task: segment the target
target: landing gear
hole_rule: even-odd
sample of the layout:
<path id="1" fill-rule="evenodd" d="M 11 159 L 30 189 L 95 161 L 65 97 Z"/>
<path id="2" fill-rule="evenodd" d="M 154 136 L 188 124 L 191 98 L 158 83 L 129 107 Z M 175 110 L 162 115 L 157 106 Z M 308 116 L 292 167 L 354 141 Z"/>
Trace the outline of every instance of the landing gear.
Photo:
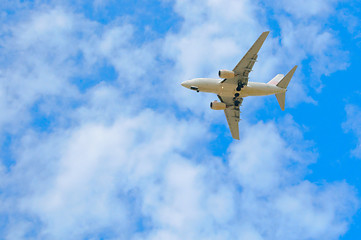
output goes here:
<path id="1" fill-rule="evenodd" d="M 239 82 L 237 88 L 236 89 L 237 91 L 241 91 L 241 90 L 244 86 L 245 85 L 241 82 Z"/>
<path id="2" fill-rule="evenodd" d="M 241 98 L 240 97 L 240 93 L 239 93 L 244 86 L 244 84 L 240 81 L 239 80 L 238 85 L 236 89 L 237 92 L 234 95 L 233 102 L 234 100 L 234 105 L 237 109 L 241 104 L 243 99 Z"/>
<path id="3" fill-rule="evenodd" d="M 239 93 L 235 93 L 234 98 L 233 96 L 233 101 L 236 101 L 238 98 L 240 94 Z"/>
<path id="4" fill-rule="evenodd" d="M 243 103 L 243 98 L 237 98 L 235 99 L 234 100 L 234 105 L 237 109 L 240 105 L 241 107 L 242 101 Z"/>

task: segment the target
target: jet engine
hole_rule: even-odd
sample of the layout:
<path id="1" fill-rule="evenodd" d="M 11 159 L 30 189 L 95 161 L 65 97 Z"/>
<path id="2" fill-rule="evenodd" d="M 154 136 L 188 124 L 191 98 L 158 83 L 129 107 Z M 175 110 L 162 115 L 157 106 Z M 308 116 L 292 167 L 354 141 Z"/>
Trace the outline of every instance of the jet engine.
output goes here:
<path id="1" fill-rule="evenodd" d="M 222 102 L 219 102 L 215 100 L 216 101 L 211 102 L 210 104 L 210 108 L 214 110 L 222 110 L 226 109 L 226 104 Z"/>
<path id="2" fill-rule="evenodd" d="M 219 73 L 218 74 L 220 78 L 233 78 L 235 75 L 236 74 L 232 71 L 226 70 L 219 70 Z"/>

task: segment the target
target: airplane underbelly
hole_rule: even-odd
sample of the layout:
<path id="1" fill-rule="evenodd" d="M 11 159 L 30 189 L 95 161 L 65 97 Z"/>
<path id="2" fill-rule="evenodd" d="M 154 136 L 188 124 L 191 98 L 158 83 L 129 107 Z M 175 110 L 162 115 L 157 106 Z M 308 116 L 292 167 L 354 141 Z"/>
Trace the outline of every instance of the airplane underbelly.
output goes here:
<path id="1" fill-rule="evenodd" d="M 257 96 L 268 95 L 271 94 L 267 91 L 266 90 L 252 87 L 244 87 L 241 91 L 241 95 L 250 96 Z"/>
<path id="2" fill-rule="evenodd" d="M 218 94 L 222 96 L 231 96 L 233 97 L 236 92 L 235 88 L 236 88 L 233 84 L 229 84 L 225 83 L 224 84 L 223 83 L 219 89 L 219 93 Z"/>
<path id="3" fill-rule="evenodd" d="M 250 96 L 259 96 L 272 95 L 278 93 L 282 91 L 283 90 L 274 86 L 271 86 L 267 84 L 259 83 L 251 83 L 251 84 L 245 87 L 241 90 L 241 95 Z M 242 92 L 243 90 L 243 94 Z"/>
<path id="4" fill-rule="evenodd" d="M 236 91 L 236 86 L 233 84 L 222 84 L 217 93 L 218 94 L 224 96 L 234 96 L 236 93 L 240 93 L 240 97 L 255 96 L 262 96 L 275 94 L 277 93 L 285 91 L 281 89 L 274 86 L 271 86 L 267 84 L 261 83 L 256 83 L 250 82 L 249 84 L 241 89 L 241 91 Z"/>
<path id="5" fill-rule="evenodd" d="M 220 91 L 221 87 L 220 80 L 218 79 L 211 79 L 205 78 L 203 79 L 199 79 L 199 81 L 197 83 L 196 87 L 198 87 L 199 91 L 204 92 L 214 93 L 218 94 Z"/>

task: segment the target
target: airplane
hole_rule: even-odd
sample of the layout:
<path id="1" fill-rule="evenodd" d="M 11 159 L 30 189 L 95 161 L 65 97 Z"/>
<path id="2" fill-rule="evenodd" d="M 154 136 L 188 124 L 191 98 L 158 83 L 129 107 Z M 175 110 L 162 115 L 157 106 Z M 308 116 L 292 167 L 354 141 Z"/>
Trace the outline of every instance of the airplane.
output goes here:
<path id="1" fill-rule="evenodd" d="M 259 51 L 270 31 L 267 31 L 262 33 L 253 45 L 232 71 L 228 70 L 219 70 L 218 74 L 221 79 L 207 78 L 197 78 L 185 81 L 181 83 L 182 86 L 197 92 L 207 92 L 217 94 L 220 102 L 216 100 L 210 103 L 210 108 L 214 110 L 224 110 L 229 127 L 233 138 L 239 140 L 239 128 L 238 124 L 240 120 L 240 108 L 244 97 L 253 96 L 258 96 L 275 95 L 280 106 L 283 111 L 285 110 L 285 94 L 289 83 L 297 68 L 297 65 L 292 68 L 285 76 L 282 74 L 278 74 L 271 80 L 267 83 L 252 82 L 248 81 L 250 73 L 257 59 Z"/>

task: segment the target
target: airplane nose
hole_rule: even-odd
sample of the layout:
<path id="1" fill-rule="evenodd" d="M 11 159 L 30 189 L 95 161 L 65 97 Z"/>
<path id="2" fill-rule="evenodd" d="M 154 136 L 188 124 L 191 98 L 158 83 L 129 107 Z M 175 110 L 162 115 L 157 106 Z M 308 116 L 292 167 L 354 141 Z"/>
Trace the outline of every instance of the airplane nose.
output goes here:
<path id="1" fill-rule="evenodd" d="M 182 82 L 181 85 L 186 88 L 189 88 L 190 86 L 188 79 L 187 81 Z"/>

